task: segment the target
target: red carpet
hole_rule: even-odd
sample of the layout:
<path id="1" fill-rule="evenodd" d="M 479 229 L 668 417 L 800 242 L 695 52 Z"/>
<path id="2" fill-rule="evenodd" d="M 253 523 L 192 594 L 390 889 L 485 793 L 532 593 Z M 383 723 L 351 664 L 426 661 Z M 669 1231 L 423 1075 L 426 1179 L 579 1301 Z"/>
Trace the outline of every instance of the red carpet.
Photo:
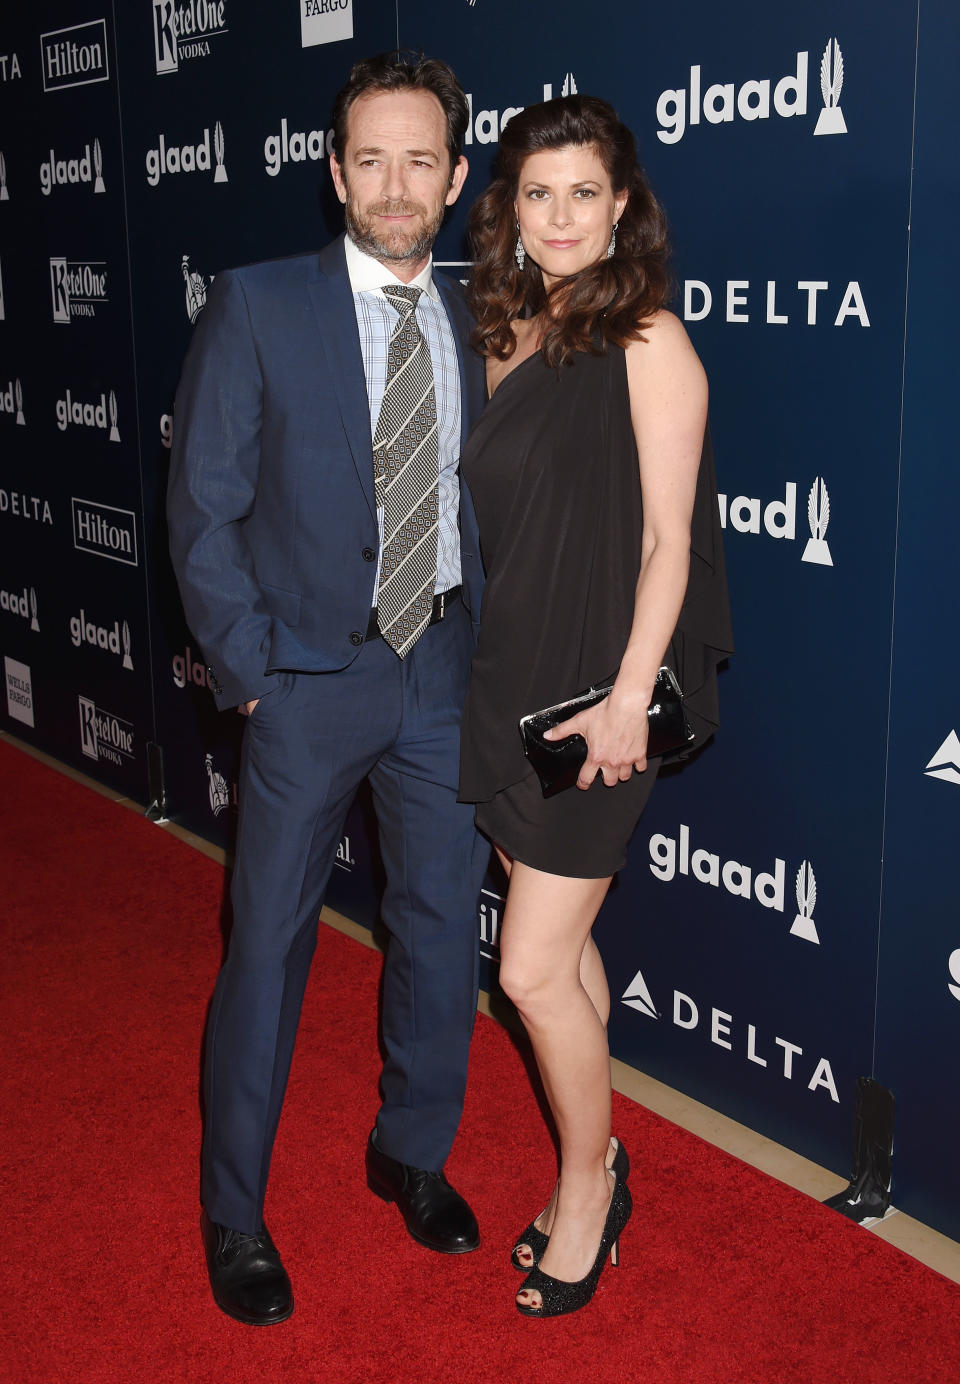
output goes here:
<path id="1" fill-rule="evenodd" d="M 632 1154 L 635 1215 L 623 1238 L 621 1268 L 607 1272 L 591 1307 L 571 1318 L 542 1322 L 520 1319 L 511 1302 L 519 1278 L 506 1261 L 513 1234 L 546 1198 L 555 1171 L 522 1064 L 508 1036 L 485 1017 L 478 1020 L 466 1113 L 448 1171 L 478 1212 L 484 1243 L 477 1253 L 450 1260 L 415 1246 L 395 1213 L 366 1192 L 361 1151 L 375 1112 L 377 955 L 323 926 L 274 1162 L 267 1218 L 294 1282 L 296 1314 L 285 1326 L 252 1330 L 224 1318 L 209 1298 L 197 1229 L 198 1065 L 204 1011 L 221 953 L 217 924 L 224 874 L 213 862 L 149 823 L 0 742 L 4 954 L 3 1151 L 5 1198 L 0 1379 L 159 1384 L 167 1381 L 470 1384 L 575 1381 L 674 1384 L 938 1384 L 960 1378 L 960 1288 L 833 1213 L 616 1096 L 614 1127 Z"/>

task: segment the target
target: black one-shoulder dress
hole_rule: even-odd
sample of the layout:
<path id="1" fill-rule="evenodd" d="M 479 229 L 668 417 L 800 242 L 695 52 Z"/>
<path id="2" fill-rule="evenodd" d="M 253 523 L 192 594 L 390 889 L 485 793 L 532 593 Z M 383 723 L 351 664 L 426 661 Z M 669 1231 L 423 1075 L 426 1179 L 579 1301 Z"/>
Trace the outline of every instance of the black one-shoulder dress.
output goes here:
<path id="1" fill-rule="evenodd" d="M 652 789 L 657 764 L 608 789 L 599 776 L 589 790 L 571 789 L 546 801 L 522 750 L 517 723 L 523 714 L 565 699 L 616 672 L 631 631 L 640 564 L 643 520 L 638 458 L 631 417 L 624 350 L 610 344 L 602 355 L 580 354 L 559 372 L 536 353 L 503 378 L 467 443 L 461 465 L 476 507 L 487 577 L 478 643 L 462 725 L 460 800 L 477 804 L 477 826 L 515 859 L 549 873 L 594 879 L 612 874 L 624 864 L 626 848 Z M 690 575 L 683 609 L 664 661 L 676 670 L 699 745 L 718 726 L 716 665 L 733 650 L 712 452 L 707 434 L 701 460 L 692 526 Z"/>

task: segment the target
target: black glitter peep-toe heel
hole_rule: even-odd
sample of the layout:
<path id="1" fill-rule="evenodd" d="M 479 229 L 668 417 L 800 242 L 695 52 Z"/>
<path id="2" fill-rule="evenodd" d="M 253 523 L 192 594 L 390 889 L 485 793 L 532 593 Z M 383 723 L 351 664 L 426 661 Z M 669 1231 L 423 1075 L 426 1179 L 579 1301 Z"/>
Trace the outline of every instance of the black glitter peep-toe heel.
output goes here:
<path id="1" fill-rule="evenodd" d="M 534 1220 L 520 1234 L 510 1256 L 512 1265 L 518 1270 L 526 1273 L 539 1264 L 549 1241 L 549 1235 L 537 1228 Z M 615 1151 L 613 1160 L 608 1166 L 619 1182 L 625 1182 L 629 1174 L 630 1168 L 629 1158 L 623 1145 L 615 1137 L 611 1137 L 610 1143 L 614 1146 Z M 530 1253 L 530 1262 L 524 1262 L 520 1257 L 520 1252 L 526 1248 Z"/>
<path id="2" fill-rule="evenodd" d="M 585 1306 L 593 1297 L 608 1255 L 613 1266 L 618 1264 L 618 1240 L 632 1213 L 632 1201 L 627 1185 L 618 1180 L 615 1184 L 594 1266 L 583 1279 L 573 1282 L 556 1279 L 547 1274 L 538 1266 L 531 1271 L 519 1291 L 537 1291 L 540 1295 L 541 1303 L 540 1307 L 528 1306 L 516 1301 L 517 1310 L 523 1315 L 534 1317 L 553 1317 L 574 1312 Z"/>

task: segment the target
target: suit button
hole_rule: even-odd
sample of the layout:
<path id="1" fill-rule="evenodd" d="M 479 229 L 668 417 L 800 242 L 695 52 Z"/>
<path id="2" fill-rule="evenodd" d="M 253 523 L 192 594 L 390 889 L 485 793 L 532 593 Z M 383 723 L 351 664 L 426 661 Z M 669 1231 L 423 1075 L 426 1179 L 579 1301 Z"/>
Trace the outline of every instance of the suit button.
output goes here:
<path id="1" fill-rule="evenodd" d="M 370 562 L 374 560 L 376 555 L 374 550 L 369 547 L 363 547 L 361 555 L 365 561 Z"/>
<path id="2" fill-rule="evenodd" d="M 362 634 L 356 630 L 350 633 L 349 637 L 351 644 L 358 646 L 364 642 Z"/>

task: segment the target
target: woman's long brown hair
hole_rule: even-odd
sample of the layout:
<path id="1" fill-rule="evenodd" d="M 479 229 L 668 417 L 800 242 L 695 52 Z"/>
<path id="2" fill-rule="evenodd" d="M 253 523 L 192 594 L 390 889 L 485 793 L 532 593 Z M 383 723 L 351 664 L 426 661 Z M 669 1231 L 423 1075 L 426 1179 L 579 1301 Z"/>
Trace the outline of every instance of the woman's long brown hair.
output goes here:
<path id="1" fill-rule="evenodd" d="M 595 97 L 574 95 L 534 105 L 513 116 L 502 132 L 496 178 L 470 210 L 469 229 L 475 262 L 467 297 L 477 322 L 472 341 L 481 354 L 506 360 L 516 345 L 511 323 L 526 313 L 545 313 L 541 348 L 547 363 L 554 367 L 569 362 L 576 352 L 599 353 L 607 340 L 623 346 L 641 337 L 653 314 L 662 307 L 669 291 L 666 220 L 637 163 L 633 136 L 608 103 Z M 617 193 L 626 190 L 629 198 L 617 225 L 615 254 L 545 289 L 539 267 L 528 256 L 521 271 L 514 256 L 517 237 L 515 205 L 522 165 L 531 154 L 573 146 L 594 147 Z"/>

